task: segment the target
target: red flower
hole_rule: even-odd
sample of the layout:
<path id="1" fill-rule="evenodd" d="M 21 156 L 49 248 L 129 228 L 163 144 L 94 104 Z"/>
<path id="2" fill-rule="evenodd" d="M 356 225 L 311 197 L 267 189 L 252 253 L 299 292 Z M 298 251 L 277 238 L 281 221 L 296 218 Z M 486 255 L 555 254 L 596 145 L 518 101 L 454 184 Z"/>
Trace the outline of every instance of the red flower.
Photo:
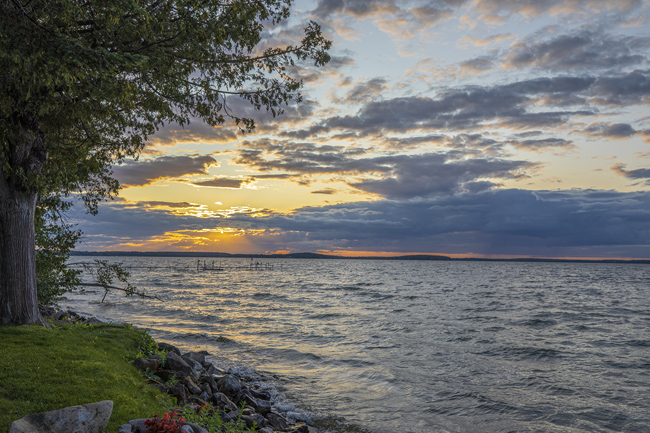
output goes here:
<path id="1" fill-rule="evenodd" d="M 159 418 L 156 414 L 153 419 L 149 419 L 145 421 L 145 425 L 148 433 L 179 433 L 182 427 L 182 422 L 186 420 L 182 418 L 177 418 L 177 412 L 173 412 L 172 414 L 166 413 L 163 418 Z"/>

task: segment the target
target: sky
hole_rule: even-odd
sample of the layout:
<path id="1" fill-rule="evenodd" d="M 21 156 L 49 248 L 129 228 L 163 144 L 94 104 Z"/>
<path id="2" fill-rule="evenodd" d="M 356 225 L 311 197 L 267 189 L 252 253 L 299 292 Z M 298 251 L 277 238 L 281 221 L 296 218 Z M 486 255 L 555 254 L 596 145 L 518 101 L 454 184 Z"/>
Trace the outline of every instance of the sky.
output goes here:
<path id="1" fill-rule="evenodd" d="M 316 20 L 333 43 L 330 63 L 321 69 L 305 63 L 294 70 L 304 83 L 302 103 L 289 106 L 279 118 L 232 100 L 234 110 L 256 119 L 257 129 L 245 135 L 229 124 L 214 129 L 197 120 L 183 128 L 170 124 L 152 137 L 140 158 L 113 168 L 123 188 L 117 198 L 101 205 L 98 216 L 87 215 L 79 206 L 69 216 L 85 234 L 78 250 L 199 251 L 238 253 L 315 252 L 346 255 L 442 254 L 457 257 L 650 258 L 650 2 L 642 0 L 299 0 L 294 3 L 290 20 L 265 31 L 264 46 L 297 43 L 308 20 Z"/>

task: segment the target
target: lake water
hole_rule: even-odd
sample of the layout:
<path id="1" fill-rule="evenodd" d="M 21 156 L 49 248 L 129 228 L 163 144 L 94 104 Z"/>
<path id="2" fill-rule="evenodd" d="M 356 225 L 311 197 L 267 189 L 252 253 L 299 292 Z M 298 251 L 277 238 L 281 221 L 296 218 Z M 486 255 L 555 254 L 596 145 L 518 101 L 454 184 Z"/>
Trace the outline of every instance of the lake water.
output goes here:
<path id="1" fill-rule="evenodd" d="M 69 296 L 66 307 L 147 328 L 155 338 L 188 349 L 210 351 L 219 359 L 274 373 L 279 378 L 274 385 L 291 401 L 301 402 L 313 417 L 338 432 L 407 433 L 455 432 L 650 432 L 650 265 L 632 264 L 334 260 L 263 260 L 272 270 L 233 269 L 222 272 L 196 271 L 196 258 L 107 258 L 133 267 L 131 281 L 163 302 L 122 297 L 119 292 L 108 296 L 102 305 L 100 292 Z M 248 266 L 250 259 L 215 259 L 215 266 Z"/>

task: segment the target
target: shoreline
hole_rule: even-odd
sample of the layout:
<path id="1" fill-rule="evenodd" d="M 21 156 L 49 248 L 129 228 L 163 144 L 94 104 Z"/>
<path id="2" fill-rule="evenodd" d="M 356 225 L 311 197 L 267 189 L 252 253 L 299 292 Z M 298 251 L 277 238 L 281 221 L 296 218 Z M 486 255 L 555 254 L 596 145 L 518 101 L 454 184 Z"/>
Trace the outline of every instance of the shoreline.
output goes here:
<path id="1" fill-rule="evenodd" d="M 131 325 L 135 328 L 143 330 L 156 343 L 159 353 L 154 353 L 146 357 L 139 357 L 130 363 L 141 371 L 144 380 L 164 393 L 176 399 L 176 406 L 168 410 L 180 413 L 188 407 L 198 413 L 210 405 L 220 412 L 223 422 L 234 422 L 241 419 L 249 429 L 256 425 L 255 431 L 262 433 L 284 432 L 289 433 L 326 433 L 327 431 L 315 425 L 309 412 L 297 408 L 300 406 L 290 401 L 271 383 L 279 378 L 271 373 L 266 374 L 244 365 L 236 364 L 239 368 L 224 367 L 209 358 L 225 358 L 205 351 L 184 351 L 172 344 L 154 340 L 147 330 Z M 41 312 L 44 318 L 60 323 L 88 325 L 110 325 L 123 326 L 129 324 L 116 322 L 85 313 L 51 307 L 41 307 Z M 119 433 L 134 433 L 139 431 L 145 419 L 138 419 L 120 428 Z"/>

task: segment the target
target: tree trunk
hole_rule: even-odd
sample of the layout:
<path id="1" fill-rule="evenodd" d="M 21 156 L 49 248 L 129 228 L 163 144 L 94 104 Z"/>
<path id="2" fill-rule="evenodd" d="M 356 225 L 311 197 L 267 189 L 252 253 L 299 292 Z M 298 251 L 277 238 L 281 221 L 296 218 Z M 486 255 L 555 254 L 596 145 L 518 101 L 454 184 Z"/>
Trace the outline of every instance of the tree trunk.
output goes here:
<path id="1" fill-rule="evenodd" d="M 40 314 L 38 306 L 35 264 L 35 232 L 34 221 L 37 193 L 27 193 L 16 191 L 5 184 L 0 195 L 0 321 L 4 324 L 12 323 L 21 325 L 28 324 L 46 325 Z"/>

